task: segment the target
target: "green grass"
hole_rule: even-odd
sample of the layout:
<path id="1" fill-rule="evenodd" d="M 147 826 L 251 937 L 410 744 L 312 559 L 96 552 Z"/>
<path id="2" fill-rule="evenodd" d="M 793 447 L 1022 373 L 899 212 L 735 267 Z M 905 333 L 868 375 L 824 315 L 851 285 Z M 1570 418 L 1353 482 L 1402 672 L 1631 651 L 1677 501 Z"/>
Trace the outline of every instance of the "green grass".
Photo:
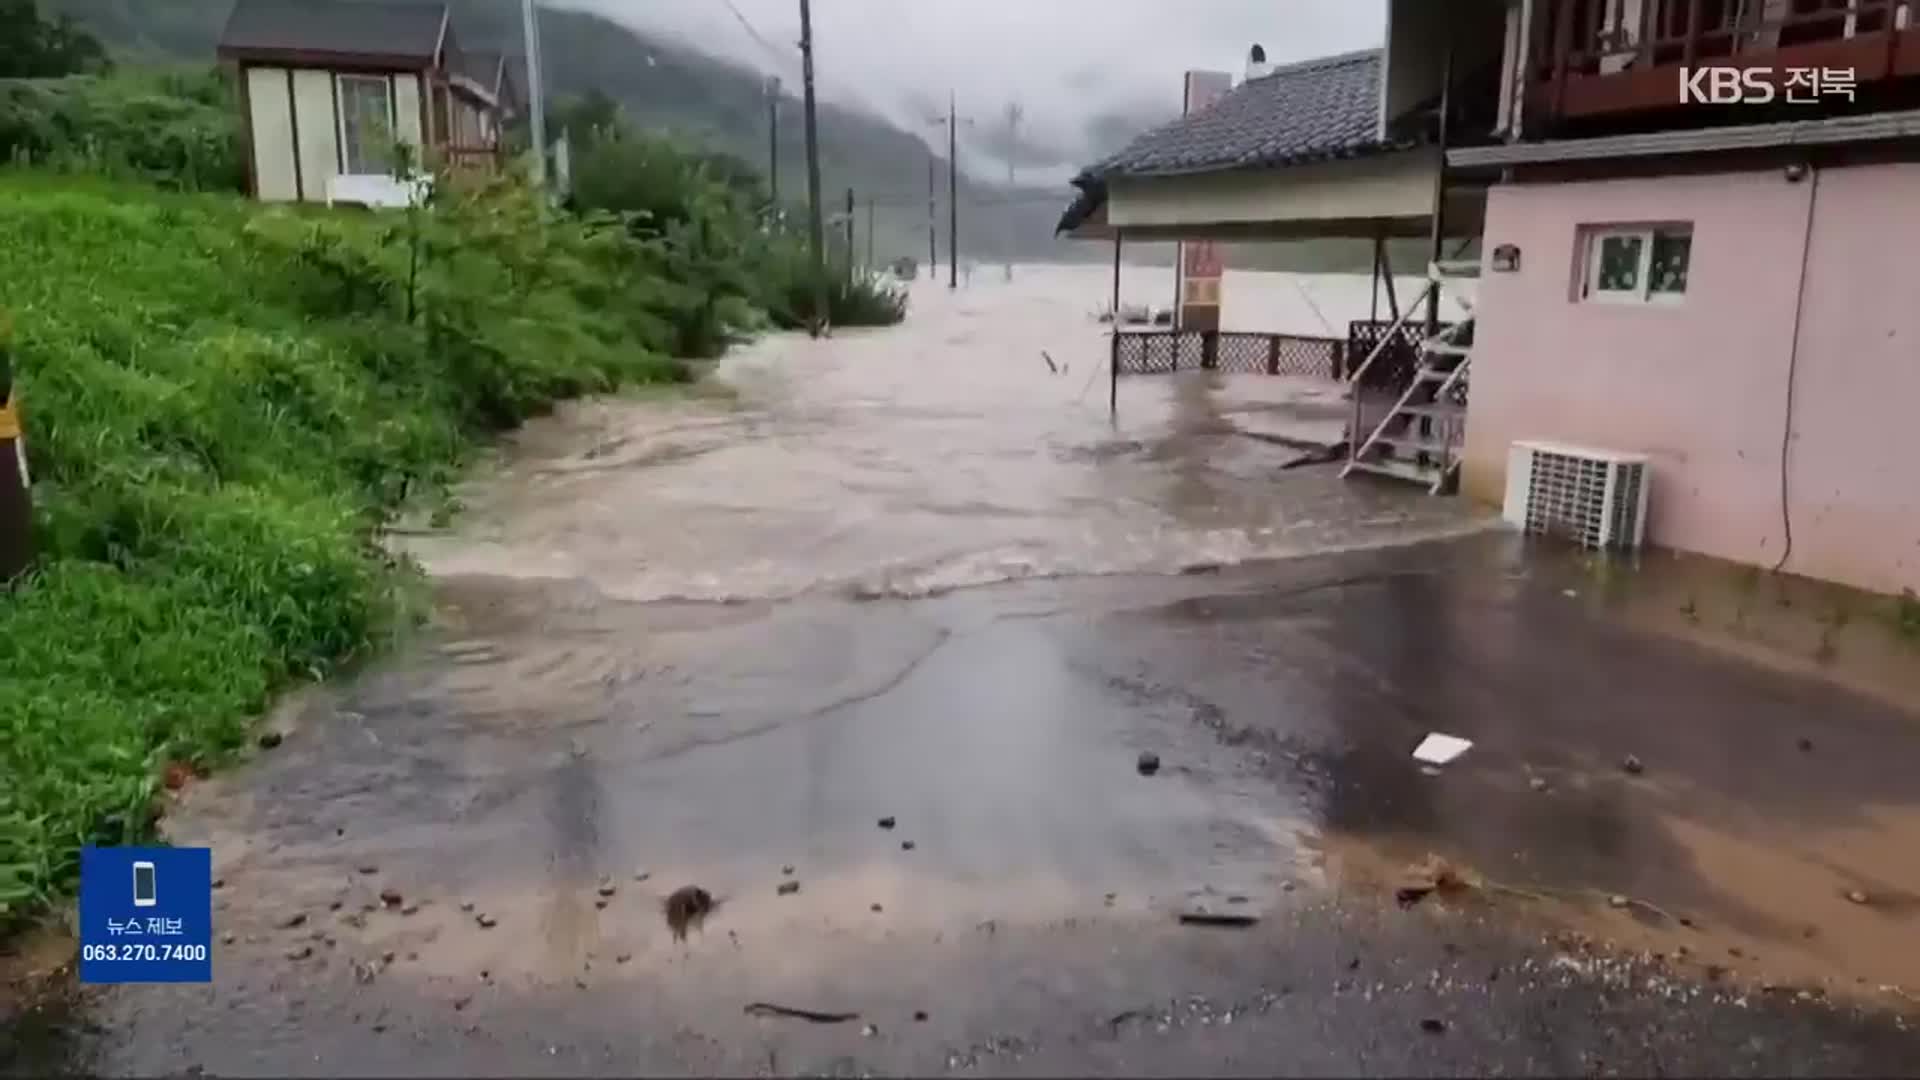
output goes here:
<path id="1" fill-rule="evenodd" d="M 406 613 L 411 574 L 373 544 L 376 529 L 406 496 L 442 486 L 478 440 L 567 396 L 685 377 L 670 351 L 714 307 L 708 282 L 668 276 L 674 253 L 604 219 L 540 223 L 527 197 L 504 185 L 410 217 L 261 208 L 241 201 L 0 170 L 0 318 L 9 318 L 33 475 L 39 566 L 0 602 L 0 930 L 69 891 L 83 844 L 127 842 L 150 834 L 158 773 L 170 762 L 217 766 L 247 745 L 250 722 L 281 687 L 323 676 L 375 648 Z"/>

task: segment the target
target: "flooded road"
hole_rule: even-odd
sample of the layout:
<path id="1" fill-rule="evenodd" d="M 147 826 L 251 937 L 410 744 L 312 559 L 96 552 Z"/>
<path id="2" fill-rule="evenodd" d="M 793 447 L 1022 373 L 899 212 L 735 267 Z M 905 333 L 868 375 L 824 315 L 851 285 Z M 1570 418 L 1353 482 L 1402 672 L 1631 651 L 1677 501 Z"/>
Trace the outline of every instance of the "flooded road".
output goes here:
<path id="1" fill-rule="evenodd" d="M 1920 1041 L 1889 1002 L 1846 996 L 1819 975 L 1891 982 L 1906 977 L 1920 871 L 1877 830 L 1915 812 L 1918 720 L 1899 706 L 1617 627 L 1465 502 L 1339 479 L 1237 425 L 1273 388 L 1214 377 L 1129 380 L 1107 416 L 1099 271 L 1038 269 L 954 295 L 924 290 L 906 328 L 817 341 L 771 338 L 727 359 L 716 391 L 686 399 L 596 401 L 528 427 L 476 476 L 452 531 L 405 540 L 437 580 L 435 624 L 385 663 L 280 710 L 283 743 L 247 768 L 191 789 L 166 822 L 171 840 L 215 849 L 218 956 L 213 987 L 137 987 L 83 998 L 71 1058 L 107 1073 L 362 1075 L 864 1074 L 1627 1072 L 1892 1073 L 1920 1061 Z M 1627 890 L 1747 943 L 1798 940 L 1807 956 L 1744 979 L 1586 947 L 1541 906 L 1477 894 L 1400 909 L 1367 867 L 1431 849 L 1527 887 L 1599 890 L 1582 934 L 1625 939 L 1637 923 L 1603 898 Z M 1790 900 L 1823 923 L 1817 943 L 1692 856 L 1763 850 L 1806 883 Z M 1423 776 L 1406 753 L 1435 728 L 1481 744 L 1443 776 Z M 715 908 L 682 943 L 662 907 L 683 886 L 705 889 Z M 1791 821 L 1760 827 L 1749 808 L 1791 784 Z M 1790 749 L 1810 713 L 1821 716 L 1820 755 Z M 1647 759 L 1645 777 L 1617 769 L 1628 751 Z M 1251 924 L 1187 926 L 1183 913 Z"/>
<path id="2" fill-rule="evenodd" d="M 1298 454 L 1239 435 L 1235 423 L 1276 381 L 1258 376 L 1123 381 L 1117 424 L 1109 418 L 1106 335 L 1092 314 L 1105 301 L 1106 271 L 1081 268 L 1025 268 L 1014 285 L 994 281 L 955 295 L 936 285 L 920 286 L 909 326 L 891 331 L 843 331 L 830 340 L 771 338 L 727 357 L 719 378 L 738 395 L 728 407 L 705 401 L 639 407 L 617 402 L 578 406 L 523 433 L 500 470 L 469 496 L 470 511 L 457 535 L 411 547 L 435 575 L 586 581 L 608 596 L 631 601 L 781 599 L 817 592 L 909 597 L 1032 577 L 1168 572 L 1471 529 L 1478 525 L 1460 504 L 1340 483 L 1326 469 L 1276 477 L 1276 469 Z M 1287 275 L 1250 275 L 1282 301 L 1302 304 Z M 1337 278 L 1319 303 L 1354 303 L 1354 281 Z M 1316 385 L 1322 415 L 1344 416 L 1331 386 Z M 1270 322 L 1297 322 L 1283 307 Z"/>

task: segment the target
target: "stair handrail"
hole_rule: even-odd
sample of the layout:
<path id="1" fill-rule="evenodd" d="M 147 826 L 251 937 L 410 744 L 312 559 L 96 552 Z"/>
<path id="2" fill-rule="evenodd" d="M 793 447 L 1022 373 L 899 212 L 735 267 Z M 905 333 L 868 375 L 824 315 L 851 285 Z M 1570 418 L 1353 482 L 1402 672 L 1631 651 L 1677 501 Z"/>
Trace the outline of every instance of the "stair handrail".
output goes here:
<path id="1" fill-rule="evenodd" d="M 1404 308 L 1398 319 L 1376 345 L 1363 362 L 1346 381 L 1347 387 L 1357 387 L 1360 380 L 1385 350 L 1396 338 L 1399 332 L 1430 294 L 1439 288 L 1439 282 L 1430 280 L 1418 298 Z"/>
<path id="2" fill-rule="evenodd" d="M 1420 385 L 1420 373 L 1417 372 L 1395 403 L 1374 427 L 1364 441 L 1357 439 L 1362 418 L 1359 391 L 1352 393 L 1352 415 L 1348 448 L 1349 471 L 1379 440 L 1389 424 L 1409 402 Z M 1422 347 L 1437 343 L 1452 343 L 1452 338 L 1472 324 L 1476 316 L 1470 315 L 1423 342 Z M 1463 358 L 1449 375 L 1436 395 L 1436 401 L 1452 388 L 1469 367 L 1471 359 Z M 1423 371 L 1427 365 L 1424 360 L 1420 366 Z"/>

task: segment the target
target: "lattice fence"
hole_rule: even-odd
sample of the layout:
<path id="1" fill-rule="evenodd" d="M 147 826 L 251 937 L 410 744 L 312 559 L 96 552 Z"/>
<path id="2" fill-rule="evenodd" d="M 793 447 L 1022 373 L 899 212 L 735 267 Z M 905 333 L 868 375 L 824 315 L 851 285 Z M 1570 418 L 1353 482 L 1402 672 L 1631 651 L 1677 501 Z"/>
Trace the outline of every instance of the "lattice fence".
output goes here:
<path id="1" fill-rule="evenodd" d="M 1156 330 L 1119 332 L 1113 339 L 1114 361 L 1119 374 L 1165 374 L 1183 370 L 1216 370 L 1234 374 L 1300 375 L 1334 379 L 1341 374 L 1349 343 L 1334 339 L 1250 332 Z"/>
<path id="2" fill-rule="evenodd" d="M 1427 336 L 1424 321 L 1410 321 L 1399 328 L 1384 351 L 1367 370 L 1363 383 L 1367 388 L 1403 390 L 1419 368 L 1419 344 Z M 1342 377 L 1347 379 L 1366 362 L 1380 342 L 1393 330 L 1393 323 L 1361 320 L 1350 323 Z M 1457 343 L 1464 345 L 1472 345 L 1471 327 Z M 1441 323 L 1440 331 L 1451 329 L 1452 323 Z"/>

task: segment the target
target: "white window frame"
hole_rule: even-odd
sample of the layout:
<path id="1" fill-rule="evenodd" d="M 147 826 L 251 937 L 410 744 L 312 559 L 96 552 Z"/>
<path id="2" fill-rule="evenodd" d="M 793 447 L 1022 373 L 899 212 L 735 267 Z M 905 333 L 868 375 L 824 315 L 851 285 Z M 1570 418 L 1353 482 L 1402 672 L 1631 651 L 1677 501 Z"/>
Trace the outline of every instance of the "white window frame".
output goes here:
<path id="1" fill-rule="evenodd" d="M 1691 241 L 1694 229 L 1688 222 L 1655 225 L 1609 226 L 1591 226 L 1583 229 L 1585 245 L 1582 254 L 1577 296 L 1580 302 L 1615 305 L 1640 305 L 1673 306 L 1685 303 L 1686 292 L 1653 291 L 1651 274 L 1656 238 L 1684 235 Z M 1641 241 L 1636 289 L 1630 290 L 1603 290 L 1598 287 L 1603 249 L 1607 239 L 1635 238 Z M 1689 248 L 1689 273 L 1691 269 L 1691 248 Z"/>
<path id="2" fill-rule="evenodd" d="M 370 172 L 357 171 L 352 152 L 353 144 L 348 135 L 347 118 L 350 110 L 346 88 L 350 83 L 373 84 L 381 86 L 388 108 L 389 136 L 397 140 L 398 128 L 396 115 L 397 98 L 392 76 L 359 73 L 337 72 L 334 77 L 336 82 L 335 93 L 338 104 L 336 120 L 337 136 L 339 140 L 342 176 L 387 176 L 391 170 L 383 168 Z"/>

